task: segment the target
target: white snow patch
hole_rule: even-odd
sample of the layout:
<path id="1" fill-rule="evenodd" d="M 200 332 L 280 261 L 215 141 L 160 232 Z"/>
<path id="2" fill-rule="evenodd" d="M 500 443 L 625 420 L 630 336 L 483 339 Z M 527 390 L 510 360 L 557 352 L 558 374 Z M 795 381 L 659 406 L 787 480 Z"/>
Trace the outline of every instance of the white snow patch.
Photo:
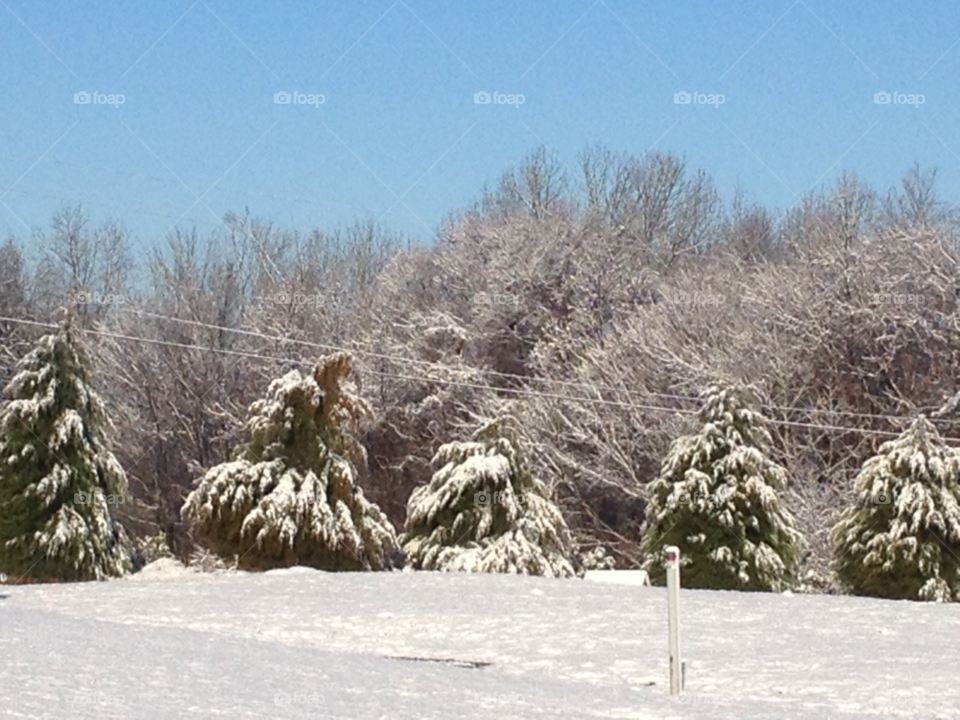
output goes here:
<path id="1" fill-rule="evenodd" d="M 161 558 L 146 565 L 138 572 L 127 577 L 128 580 L 148 581 L 155 580 L 162 580 L 198 574 L 196 570 L 185 566 L 177 560 L 173 558 Z"/>
<path id="2" fill-rule="evenodd" d="M 786 602 L 776 594 L 682 590 L 682 605 L 687 686 L 683 701 L 669 697 L 665 589 L 491 574 L 447 573 L 322 573 L 293 568 L 287 571 L 175 577 L 144 587 L 121 582 L 10 586 L 1 602 L 0 702 L 9 715 L 20 717 L 181 717 L 193 706 L 205 717 L 358 718 L 425 718 L 559 720 L 611 717 L 692 717 L 728 720 L 906 717 L 960 717 L 960 691 L 954 679 L 960 662 L 960 604 L 890 602 L 863 598 L 798 594 Z M 122 703 L 112 716 L 98 706 L 80 706 L 92 689 Z M 321 706 L 304 701 L 316 693 L 324 697 Z M 65 659 L 48 659 L 53 650 Z"/>
<path id="3" fill-rule="evenodd" d="M 266 571 L 264 574 L 268 575 L 281 576 L 287 575 L 302 576 L 321 574 L 326 574 L 324 571 L 305 566 L 291 566 L 293 567 L 275 569 Z"/>
<path id="4" fill-rule="evenodd" d="M 647 571 L 643 570 L 594 570 L 585 572 L 584 579 L 588 581 L 621 585 L 646 586 L 650 585 L 649 577 Z"/>

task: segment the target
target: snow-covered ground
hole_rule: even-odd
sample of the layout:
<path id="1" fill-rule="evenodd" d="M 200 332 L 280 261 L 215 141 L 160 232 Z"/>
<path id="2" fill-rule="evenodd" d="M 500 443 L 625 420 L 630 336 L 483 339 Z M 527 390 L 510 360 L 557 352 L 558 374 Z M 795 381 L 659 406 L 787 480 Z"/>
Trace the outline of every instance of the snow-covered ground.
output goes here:
<path id="1" fill-rule="evenodd" d="M 684 590 L 681 595 L 687 691 L 681 702 L 669 696 L 667 682 L 666 596 L 664 588 L 510 576 L 426 573 L 328 574 L 300 568 L 257 574 L 205 575 L 156 567 L 130 579 L 99 583 L 0 587 L 0 716 L 23 718 L 669 718 L 836 718 L 887 717 L 960 719 L 960 606 L 873 600 L 849 597 L 758 594 Z"/>

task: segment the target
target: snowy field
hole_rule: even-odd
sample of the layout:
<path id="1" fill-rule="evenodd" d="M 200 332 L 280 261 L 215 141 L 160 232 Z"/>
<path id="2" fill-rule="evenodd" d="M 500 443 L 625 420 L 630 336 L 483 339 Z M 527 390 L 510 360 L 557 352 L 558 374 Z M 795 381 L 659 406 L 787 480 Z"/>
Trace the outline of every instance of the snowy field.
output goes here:
<path id="1" fill-rule="evenodd" d="M 618 584 L 494 575 L 419 573 L 328 574 L 300 568 L 259 574 L 209 575 L 149 572 L 126 580 L 68 585 L 0 586 L 0 717 L 41 718 L 803 718 L 903 717 L 960 719 L 960 606 L 883 601 L 847 597 L 758 594 L 683 590 L 681 597 L 688 690 L 681 702 L 668 695 L 665 589 Z"/>

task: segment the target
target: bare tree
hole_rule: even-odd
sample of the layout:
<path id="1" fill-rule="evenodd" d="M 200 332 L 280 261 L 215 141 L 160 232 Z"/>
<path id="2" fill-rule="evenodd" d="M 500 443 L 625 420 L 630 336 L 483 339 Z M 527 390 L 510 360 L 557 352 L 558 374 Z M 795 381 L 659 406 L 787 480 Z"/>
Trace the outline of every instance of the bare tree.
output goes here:
<path id="1" fill-rule="evenodd" d="M 85 325 L 102 320 L 109 312 L 126 299 L 128 278 L 133 267 L 127 234 L 119 223 L 109 220 L 93 230 L 88 228 L 89 220 L 79 205 L 72 208 L 64 208 L 53 217 L 51 236 L 38 231 L 32 238 L 42 253 L 35 279 L 35 301 L 48 312 L 57 306 L 72 305 L 81 321 Z"/>

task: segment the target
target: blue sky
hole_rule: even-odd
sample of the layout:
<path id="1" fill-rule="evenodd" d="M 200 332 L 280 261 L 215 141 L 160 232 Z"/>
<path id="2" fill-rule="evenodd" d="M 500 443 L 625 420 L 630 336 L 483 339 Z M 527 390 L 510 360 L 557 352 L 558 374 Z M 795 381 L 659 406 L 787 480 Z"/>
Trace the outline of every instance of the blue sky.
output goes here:
<path id="1" fill-rule="evenodd" d="M 578 152 L 597 143 L 639 155 L 651 149 L 671 151 L 709 172 L 727 199 L 739 184 L 753 200 L 784 209 L 816 185 L 831 185 L 845 168 L 885 192 L 915 160 L 940 169 L 940 195 L 957 201 L 960 189 L 960 3 L 832 2 L 817 0 L 747 2 L 638 2 L 622 0 L 457 1 L 421 0 L 337 2 L 212 0 L 94 2 L 90 0 L 0 0 L 0 234 L 27 240 L 30 228 L 48 228 L 52 214 L 65 203 L 82 202 L 94 221 L 121 219 L 142 250 L 154 245 L 175 223 L 209 232 L 228 211 L 245 212 L 290 229 L 329 228 L 358 217 L 374 219 L 425 241 L 447 212 L 475 201 L 484 186 L 542 142 L 573 170 Z M 924 94 L 923 105 L 875 104 L 875 92 Z M 275 104 L 274 94 L 282 91 L 325 96 L 322 105 Z M 479 91 L 524 95 L 522 106 L 474 103 Z M 721 106 L 674 103 L 679 91 L 724 95 Z M 125 97 L 120 106 L 74 103 L 80 91 Z"/>

